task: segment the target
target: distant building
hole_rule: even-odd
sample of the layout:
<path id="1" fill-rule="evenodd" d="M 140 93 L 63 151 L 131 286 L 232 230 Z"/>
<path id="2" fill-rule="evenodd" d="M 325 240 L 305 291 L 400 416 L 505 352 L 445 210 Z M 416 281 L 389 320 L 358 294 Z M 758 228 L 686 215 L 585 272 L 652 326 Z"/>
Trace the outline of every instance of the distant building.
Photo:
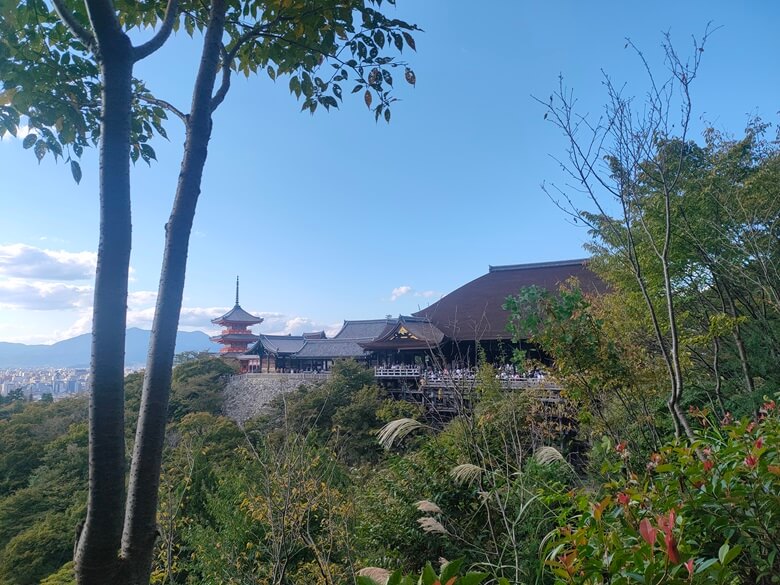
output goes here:
<path id="1" fill-rule="evenodd" d="M 322 333 L 298 335 L 259 335 L 247 353 L 240 357 L 243 373 L 327 371 L 336 359 L 352 358 L 381 369 L 396 366 L 411 366 L 410 376 L 419 376 L 420 368 L 441 367 L 456 369 L 476 366 L 478 346 L 484 352 L 489 362 L 506 363 L 517 346 L 506 329 L 510 315 L 503 307 L 508 296 L 518 294 L 522 288 L 534 285 L 553 291 L 569 278 L 576 278 L 586 293 L 598 293 L 606 286 L 587 266 L 587 259 L 489 267 L 488 273 L 462 286 L 414 315 L 382 319 L 345 321 L 341 330 L 330 340 Z M 519 347 L 532 349 L 521 341 Z"/>
<path id="2" fill-rule="evenodd" d="M 336 359 L 353 359 L 367 362 L 372 352 L 366 349 L 361 344 L 372 340 L 383 332 L 395 320 L 389 319 L 371 320 L 345 321 L 341 330 L 332 339 L 327 339 L 324 332 L 308 333 L 299 336 L 285 335 L 260 335 L 257 343 L 250 348 L 246 355 L 239 357 L 242 372 L 254 373 L 287 372 L 316 372 L 327 371 Z"/>
<path id="3" fill-rule="evenodd" d="M 249 345 L 257 341 L 259 337 L 251 332 L 248 328 L 263 322 L 263 318 L 252 315 L 241 308 L 239 302 L 239 278 L 236 277 L 236 295 L 235 306 L 228 312 L 212 321 L 212 323 L 222 326 L 223 330 L 220 334 L 209 338 L 214 342 L 221 344 L 220 354 L 227 356 L 240 356 L 246 352 Z"/>

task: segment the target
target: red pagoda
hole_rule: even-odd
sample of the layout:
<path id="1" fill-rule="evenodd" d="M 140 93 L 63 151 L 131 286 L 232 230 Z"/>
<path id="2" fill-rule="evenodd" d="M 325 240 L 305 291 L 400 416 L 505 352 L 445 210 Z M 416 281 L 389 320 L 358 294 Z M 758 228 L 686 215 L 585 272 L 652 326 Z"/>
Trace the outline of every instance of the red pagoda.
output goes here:
<path id="1" fill-rule="evenodd" d="M 219 335 L 211 337 L 211 341 L 221 344 L 220 354 L 224 355 L 235 356 L 245 353 L 249 345 L 259 340 L 258 336 L 254 334 L 247 328 L 261 323 L 263 319 L 250 314 L 241 308 L 239 304 L 239 280 L 237 276 L 236 283 L 236 302 L 234 307 L 223 315 L 210 322 L 222 326 L 223 330 Z"/>

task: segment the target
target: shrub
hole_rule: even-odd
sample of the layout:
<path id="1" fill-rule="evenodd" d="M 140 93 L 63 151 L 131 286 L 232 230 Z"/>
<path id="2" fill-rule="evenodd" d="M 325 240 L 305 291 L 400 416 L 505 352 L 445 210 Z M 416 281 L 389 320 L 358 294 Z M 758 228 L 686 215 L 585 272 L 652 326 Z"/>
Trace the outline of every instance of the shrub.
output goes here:
<path id="1" fill-rule="evenodd" d="M 729 416 L 716 426 L 705 411 L 693 410 L 692 414 L 699 422 L 698 440 L 690 445 L 672 443 L 651 456 L 644 480 L 629 472 L 605 485 L 595 500 L 584 492 L 571 493 L 575 512 L 566 525 L 550 534 L 545 547 L 547 567 L 559 583 L 595 584 L 600 583 L 740 583 L 761 584 L 780 583 L 780 418 L 774 401 L 766 401 L 757 420 L 732 421 Z M 622 443 L 614 447 L 620 461 L 611 464 L 622 469 L 630 455 Z"/>

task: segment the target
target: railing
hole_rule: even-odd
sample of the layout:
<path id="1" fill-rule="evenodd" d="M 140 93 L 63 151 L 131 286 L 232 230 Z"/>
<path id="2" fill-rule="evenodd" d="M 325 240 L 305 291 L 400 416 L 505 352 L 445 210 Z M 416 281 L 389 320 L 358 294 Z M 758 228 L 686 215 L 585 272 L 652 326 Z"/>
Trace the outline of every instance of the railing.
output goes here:
<path id="1" fill-rule="evenodd" d="M 283 377 L 287 379 L 299 380 L 324 381 L 330 377 L 330 372 L 298 372 L 294 373 L 276 372 L 272 372 L 268 373 L 264 372 L 252 372 L 248 373 L 236 374 L 230 378 L 232 379 L 261 378 Z"/>
<path id="2" fill-rule="evenodd" d="M 374 376 L 377 378 L 419 378 L 422 372 L 420 367 L 408 366 L 396 366 L 392 367 L 374 367 Z"/>
<path id="3" fill-rule="evenodd" d="M 552 380 L 541 378 L 513 378 L 503 379 L 500 378 L 496 380 L 504 389 L 541 389 L 555 391 L 561 391 L 560 384 Z M 429 388 L 447 388 L 455 386 L 474 386 L 477 378 L 471 377 L 466 378 L 450 377 L 448 378 L 426 379 L 421 381 L 421 386 Z"/>

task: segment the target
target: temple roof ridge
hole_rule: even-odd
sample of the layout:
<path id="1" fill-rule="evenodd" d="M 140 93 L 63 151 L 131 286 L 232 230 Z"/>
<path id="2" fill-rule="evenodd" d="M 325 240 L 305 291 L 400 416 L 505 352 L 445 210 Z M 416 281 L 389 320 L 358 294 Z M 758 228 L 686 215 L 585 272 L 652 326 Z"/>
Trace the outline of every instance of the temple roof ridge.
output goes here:
<path id="1" fill-rule="evenodd" d="M 573 259 L 549 261 L 528 263 L 504 265 L 488 265 L 489 272 L 516 270 L 534 269 L 581 265 L 586 263 L 591 259 L 587 258 L 580 258 L 578 259 Z"/>

